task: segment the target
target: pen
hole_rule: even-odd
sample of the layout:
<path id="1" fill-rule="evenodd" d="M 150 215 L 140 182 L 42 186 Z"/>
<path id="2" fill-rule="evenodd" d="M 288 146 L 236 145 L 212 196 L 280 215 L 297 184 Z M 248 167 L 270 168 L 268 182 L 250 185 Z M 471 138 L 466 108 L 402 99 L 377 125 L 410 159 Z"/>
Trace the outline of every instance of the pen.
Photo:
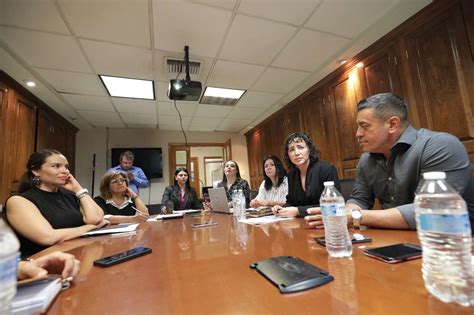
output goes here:
<path id="1" fill-rule="evenodd" d="M 131 206 L 138 214 L 139 215 L 143 216 L 148 217 L 149 215 L 137 209 L 136 207 L 132 206 Z"/>

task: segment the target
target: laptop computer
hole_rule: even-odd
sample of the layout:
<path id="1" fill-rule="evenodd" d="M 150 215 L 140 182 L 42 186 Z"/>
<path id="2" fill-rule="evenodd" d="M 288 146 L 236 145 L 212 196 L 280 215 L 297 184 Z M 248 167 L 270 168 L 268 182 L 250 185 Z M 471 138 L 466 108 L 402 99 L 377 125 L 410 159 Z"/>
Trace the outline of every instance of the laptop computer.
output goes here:
<path id="1" fill-rule="evenodd" d="M 229 208 L 229 207 L 225 190 L 222 186 L 218 188 L 212 188 L 208 189 L 208 192 L 212 207 L 213 211 L 218 212 L 231 214 L 233 209 Z"/>

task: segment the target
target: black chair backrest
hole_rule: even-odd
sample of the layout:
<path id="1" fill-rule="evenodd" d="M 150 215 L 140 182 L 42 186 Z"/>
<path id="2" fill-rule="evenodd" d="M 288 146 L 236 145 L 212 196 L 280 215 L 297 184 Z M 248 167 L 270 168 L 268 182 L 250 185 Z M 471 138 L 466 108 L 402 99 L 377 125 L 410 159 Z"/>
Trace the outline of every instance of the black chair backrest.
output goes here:
<path id="1" fill-rule="evenodd" d="M 252 200 L 257 197 L 258 193 L 258 190 L 250 190 L 250 200 Z"/>
<path id="2" fill-rule="evenodd" d="M 151 205 L 147 205 L 148 210 L 150 215 L 161 214 L 161 210 L 162 204 L 149 204 Z"/>

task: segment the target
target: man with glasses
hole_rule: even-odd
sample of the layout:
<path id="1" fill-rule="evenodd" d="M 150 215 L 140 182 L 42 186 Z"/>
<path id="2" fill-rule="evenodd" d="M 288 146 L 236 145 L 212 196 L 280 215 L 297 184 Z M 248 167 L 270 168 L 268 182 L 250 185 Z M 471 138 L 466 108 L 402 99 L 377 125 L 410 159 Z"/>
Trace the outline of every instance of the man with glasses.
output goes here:
<path id="1" fill-rule="evenodd" d="M 362 225 L 395 229 L 416 229 L 414 206 L 413 202 L 416 189 L 424 172 L 441 171 L 446 173 L 446 179 L 454 189 L 460 193 L 466 201 L 472 223 L 474 216 L 474 185 L 471 180 L 471 165 L 465 148 L 458 138 L 450 134 L 423 129 L 416 129 L 407 121 L 407 103 L 401 98 L 391 93 L 380 93 L 357 102 L 357 141 L 364 152 L 359 161 L 357 168 L 358 172 L 352 193 L 346 204 L 349 222 L 353 222 L 355 226 Z M 305 218 L 311 226 L 322 226 L 319 208 L 308 209 L 309 216 Z M 369 210 L 374 206 L 375 198 L 379 201 L 383 210 Z"/>
<path id="2" fill-rule="evenodd" d="M 121 172 L 126 173 L 129 181 L 129 187 L 134 193 L 139 194 L 139 188 L 146 188 L 148 185 L 148 180 L 146 176 L 141 168 L 133 165 L 134 160 L 134 156 L 133 152 L 129 151 L 125 151 L 120 154 L 119 162 L 121 163 L 118 166 L 110 168 L 107 172 Z"/>

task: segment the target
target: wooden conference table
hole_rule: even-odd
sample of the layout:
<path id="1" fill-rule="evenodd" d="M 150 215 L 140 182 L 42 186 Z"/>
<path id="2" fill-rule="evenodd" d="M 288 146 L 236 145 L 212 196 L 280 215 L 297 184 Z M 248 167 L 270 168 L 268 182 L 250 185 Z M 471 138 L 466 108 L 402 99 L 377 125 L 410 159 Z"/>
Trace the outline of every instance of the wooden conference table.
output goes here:
<path id="1" fill-rule="evenodd" d="M 200 222 L 200 218 L 189 216 L 179 219 L 141 223 L 135 235 L 121 236 L 102 236 L 79 239 L 60 244 L 40 253 L 36 256 L 55 250 L 65 250 L 73 254 L 82 261 L 81 270 L 72 287 L 60 293 L 47 314 L 316 314 L 474 314 L 474 308 L 465 308 L 452 304 L 445 304 L 430 296 L 424 287 L 421 275 L 421 259 L 391 265 L 362 255 L 365 247 L 375 247 L 402 242 L 419 243 L 416 233 L 411 231 L 365 230 L 363 235 L 373 238 L 373 243 L 355 244 L 352 259 L 329 259 L 326 250 L 314 241 L 314 237 L 325 235 L 322 231 L 307 228 L 303 219 L 295 219 L 257 227 L 236 222 L 231 215 L 214 213 L 212 218 L 219 223 L 214 227 L 192 229 L 190 224 Z M 292 294 L 280 294 L 277 288 L 249 266 L 253 262 L 281 255 L 295 256 L 330 272 L 336 280 L 320 287 Z M 93 260 L 129 249 L 136 246 L 152 247 L 152 253 L 108 268 L 94 267 Z"/>

